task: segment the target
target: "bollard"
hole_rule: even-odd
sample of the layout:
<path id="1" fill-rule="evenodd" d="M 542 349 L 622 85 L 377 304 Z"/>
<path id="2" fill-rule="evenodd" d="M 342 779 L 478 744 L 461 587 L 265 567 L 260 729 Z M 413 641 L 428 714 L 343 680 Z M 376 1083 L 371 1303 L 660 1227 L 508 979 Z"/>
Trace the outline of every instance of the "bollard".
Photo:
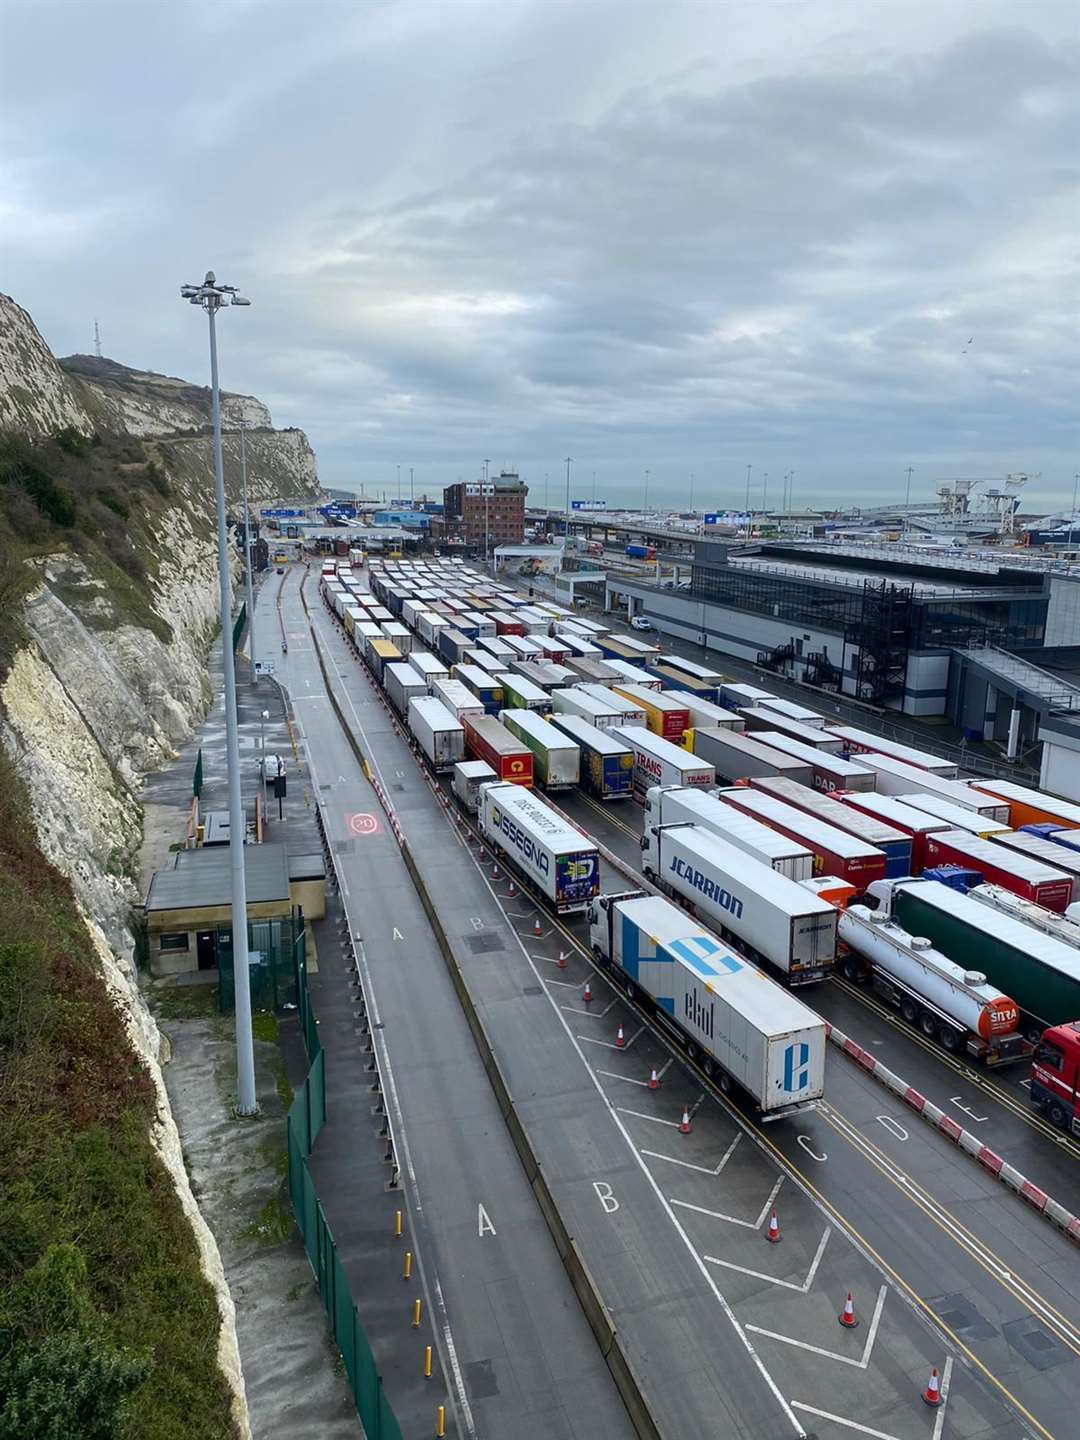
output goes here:
<path id="1" fill-rule="evenodd" d="M 421 1321 L 421 1305 L 422 1303 L 420 1298 L 415 1298 L 413 1306 L 412 1324 L 413 1328 L 419 1328 Z"/>
<path id="2" fill-rule="evenodd" d="M 406 1281 L 411 1277 L 412 1261 L 412 1251 L 406 1251 L 403 1258 L 403 1277 Z"/>
<path id="3" fill-rule="evenodd" d="M 424 1352 L 423 1374 L 425 1378 L 431 1378 L 432 1372 L 433 1353 L 431 1345 L 426 1345 Z"/>
<path id="4" fill-rule="evenodd" d="M 436 1431 L 435 1432 L 436 1440 L 444 1440 L 445 1434 L 445 1408 L 442 1404 L 437 1407 Z"/>
<path id="5" fill-rule="evenodd" d="M 400 1209 L 395 1212 L 395 1225 L 394 1230 L 395 1238 L 401 1238 L 403 1233 L 403 1213 Z"/>

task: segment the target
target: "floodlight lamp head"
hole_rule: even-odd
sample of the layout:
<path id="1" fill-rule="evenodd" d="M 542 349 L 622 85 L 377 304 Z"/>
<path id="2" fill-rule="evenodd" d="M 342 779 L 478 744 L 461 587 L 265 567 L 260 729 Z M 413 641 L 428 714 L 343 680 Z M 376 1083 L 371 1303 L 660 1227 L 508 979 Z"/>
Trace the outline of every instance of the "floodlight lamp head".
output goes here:
<path id="1" fill-rule="evenodd" d="M 208 271 L 205 276 L 204 285 L 209 286 L 213 286 L 217 283 L 214 271 Z"/>

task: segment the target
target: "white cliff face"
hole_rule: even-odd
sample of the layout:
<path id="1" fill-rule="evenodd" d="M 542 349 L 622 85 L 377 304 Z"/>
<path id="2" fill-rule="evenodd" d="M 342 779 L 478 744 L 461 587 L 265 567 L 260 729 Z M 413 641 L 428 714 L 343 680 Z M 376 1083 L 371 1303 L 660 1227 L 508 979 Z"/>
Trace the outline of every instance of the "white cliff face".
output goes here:
<path id="1" fill-rule="evenodd" d="M 217 1247 L 192 1194 L 161 1073 L 161 1037 L 137 987 L 129 913 L 140 898 L 130 877 L 142 830 L 141 776 L 167 762 L 206 714 L 212 699 L 205 660 L 218 623 L 219 603 L 207 391 L 180 381 L 91 360 L 94 375 L 60 369 L 25 311 L 0 295 L 0 427 L 40 437 L 69 424 L 85 434 L 106 426 L 153 438 L 147 447 L 166 475 L 172 498 L 147 545 L 147 605 L 170 629 L 166 640 L 116 610 L 110 591 L 73 553 L 58 553 L 34 561 L 35 581 L 25 605 L 26 642 L 17 652 L 0 688 L 0 741 L 13 757 L 28 789 L 40 850 L 72 884 L 100 960 L 103 979 L 119 1000 L 134 1047 L 145 1060 L 157 1090 L 158 1110 L 153 1138 L 192 1225 L 206 1275 L 217 1295 L 221 1320 L 218 1361 L 233 1391 L 235 1417 L 242 1436 L 250 1434 L 235 1328 L 235 1314 Z M 230 396 L 226 412 L 257 427 L 247 437 L 249 494 L 253 508 L 274 498 L 317 494 L 316 459 L 302 431 L 273 432 L 269 412 L 258 400 Z M 226 479 L 230 511 L 237 510 L 239 443 L 235 434 L 226 437 Z"/>
<path id="2" fill-rule="evenodd" d="M 0 429 L 19 430 L 33 435 L 50 434 L 69 426 L 84 434 L 92 433 L 94 426 L 88 413 L 37 330 L 30 316 L 9 296 L 0 293 Z"/>

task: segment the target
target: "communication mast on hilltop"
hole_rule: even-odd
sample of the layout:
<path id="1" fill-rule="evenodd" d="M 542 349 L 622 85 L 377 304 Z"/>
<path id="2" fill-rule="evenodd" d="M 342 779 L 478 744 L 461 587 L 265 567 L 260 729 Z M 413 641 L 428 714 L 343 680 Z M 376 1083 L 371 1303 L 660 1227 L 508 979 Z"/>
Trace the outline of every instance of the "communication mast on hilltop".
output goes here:
<path id="1" fill-rule="evenodd" d="M 97 358 L 102 358 L 102 347 L 98 320 L 94 319 L 94 341 L 95 353 Z"/>

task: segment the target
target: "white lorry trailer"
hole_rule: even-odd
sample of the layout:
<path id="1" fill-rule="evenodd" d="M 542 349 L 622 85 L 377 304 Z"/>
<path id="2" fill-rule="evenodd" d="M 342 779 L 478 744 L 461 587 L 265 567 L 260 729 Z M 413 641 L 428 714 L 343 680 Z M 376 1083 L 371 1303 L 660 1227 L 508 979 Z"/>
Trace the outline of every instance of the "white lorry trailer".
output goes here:
<path id="1" fill-rule="evenodd" d="M 594 841 L 555 812 L 537 793 L 514 783 L 500 782 L 481 786 L 478 811 L 480 833 L 498 849 L 510 869 L 532 890 L 547 900 L 558 913 L 584 909 L 599 890 L 599 855 Z"/>
<path id="2" fill-rule="evenodd" d="M 792 986 L 822 981 L 835 963 L 837 939 L 837 911 L 832 905 L 700 825 L 680 824 L 650 828 L 643 837 L 642 873 L 691 906 L 694 912 L 755 960 L 771 964 Z"/>
<path id="3" fill-rule="evenodd" d="M 725 1092 L 736 1086 L 748 1095 L 765 1119 L 774 1120 L 813 1108 L 823 1095 L 826 1039 L 824 1023 L 816 1014 L 697 924 L 682 909 L 659 897 L 631 894 L 599 896 L 589 907 L 590 946 L 599 962 L 616 970 L 630 994 L 646 998 L 658 1022 Z"/>

